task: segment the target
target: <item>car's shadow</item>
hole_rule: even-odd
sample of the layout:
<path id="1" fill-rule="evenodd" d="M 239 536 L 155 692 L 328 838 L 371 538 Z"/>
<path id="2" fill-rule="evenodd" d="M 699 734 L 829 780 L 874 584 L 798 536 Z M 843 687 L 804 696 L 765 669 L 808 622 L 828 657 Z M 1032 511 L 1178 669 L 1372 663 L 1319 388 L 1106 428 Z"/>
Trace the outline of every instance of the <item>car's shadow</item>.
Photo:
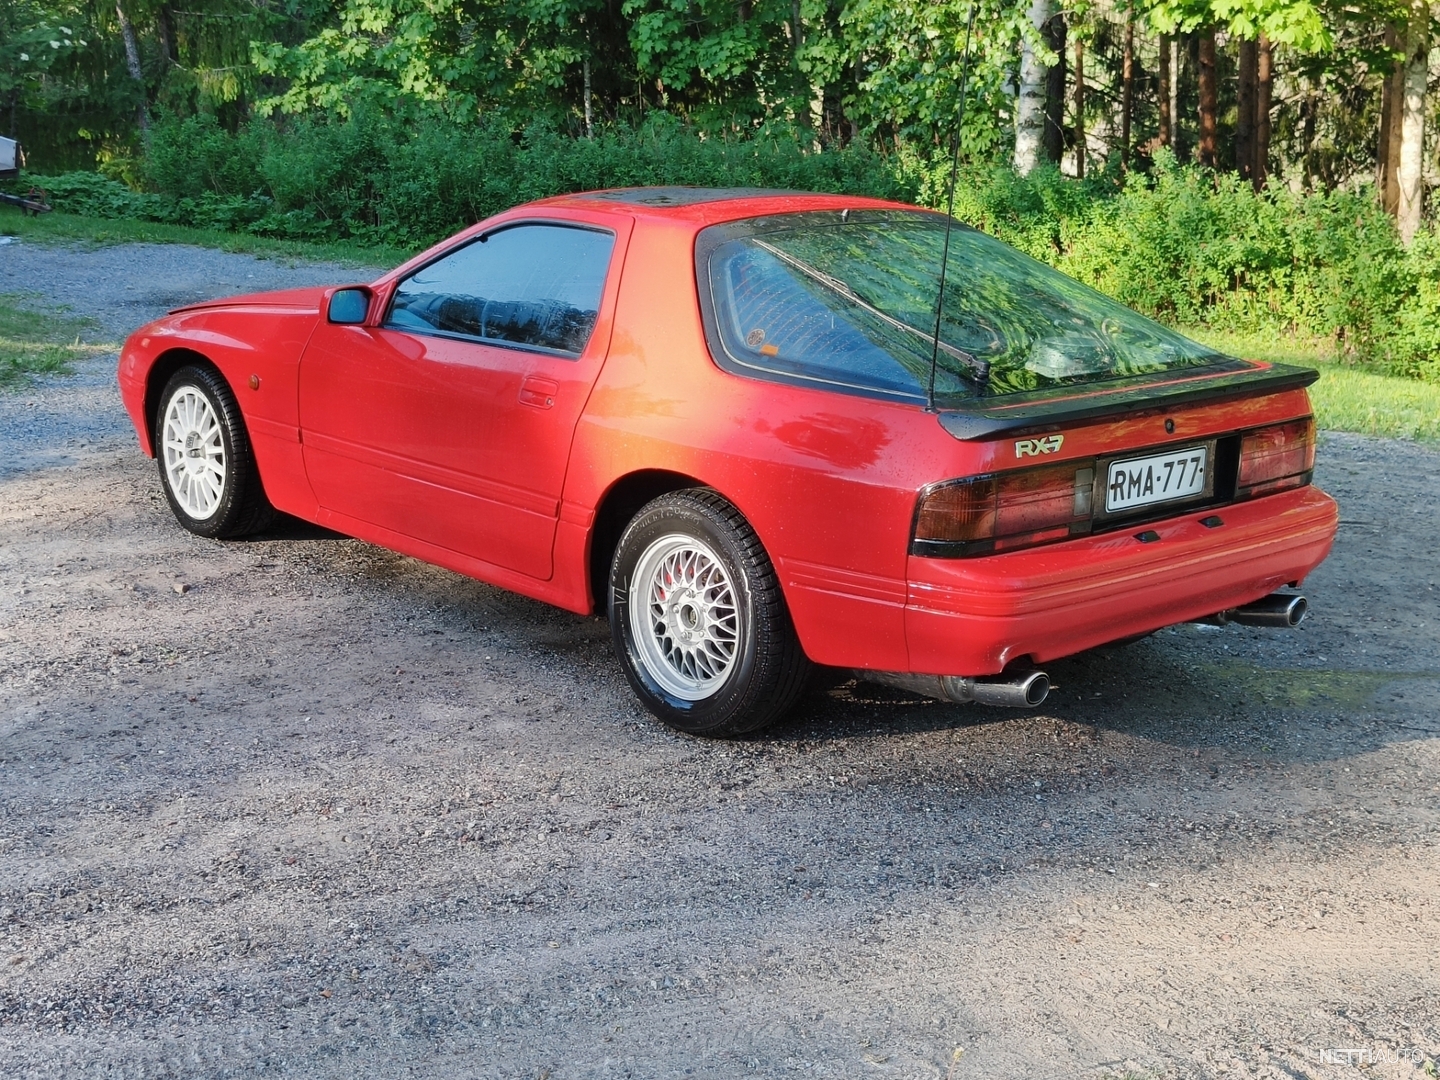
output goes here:
<path id="1" fill-rule="evenodd" d="M 1044 665 L 1056 688 L 1040 708 L 1025 710 L 939 702 L 916 694 L 852 678 L 843 672 L 817 681 L 801 705 L 780 724 L 756 734 L 753 739 L 795 742 L 862 740 L 933 732 L 971 730 L 978 739 L 1062 724 L 1190 750 L 1203 748 L 1276 762 L 1326 760 L 1369 752 L 1398 741 L 1440 737 L 1440 716 L 1432 692 L 1440 672 L 1339 671 L 1327 668 L 1276 665 L 1238 648 L 1236 656 L 1210 647 L 1199 652 L 1178 633 L 1173 640 L 1151 638 L 1128 645 L 1101 648 Z"/>
<path id="2" fill-rule="evenodd" d="M 1027 738 L 1025 732 L 1060 723 L 1188 750 L 1204 748 L 1277 762 L 1333 759 L 1371 751 L 1397 741 L 1440 737 L 1439 672 L 1349 670 L 1286 659 L 1263 638 L 1234 628 L 1202 634 L 1185 626 L 1125 645 L 1104 647 L 1044 665 L 1056 689 L 1039 709 L 1019 710 L 945 703 L 829 670 L 820 672 L 803 700 L 786 719 L 748 738 L 751 745 L 840 743 L 946 731 L 971 731 L 973 738 Z M 363 544 L 364 575 L 373 587 L 405 593 L 408 601 L 420 600 L 454 631 L 502 637 L 511 649 L 541 651 L 553 659 L 585 661 L 593 679 L 597 665 L 613 663 L 617 689 L 623 681 L 618 662 L 608 655 L 610 634 L 603 618 L 581 616 Z M 328 549 L 348 536 L 283 515 L 253 542 L 285 542 Z"/>
<path id="3" fill-rule="evenodd" d="M 242 544 L 281 541 L 292 541 L 297 542 L 351 540 L 346 535 L 280 512 L 272 523 L 266 530 L 231 541 Z"/>

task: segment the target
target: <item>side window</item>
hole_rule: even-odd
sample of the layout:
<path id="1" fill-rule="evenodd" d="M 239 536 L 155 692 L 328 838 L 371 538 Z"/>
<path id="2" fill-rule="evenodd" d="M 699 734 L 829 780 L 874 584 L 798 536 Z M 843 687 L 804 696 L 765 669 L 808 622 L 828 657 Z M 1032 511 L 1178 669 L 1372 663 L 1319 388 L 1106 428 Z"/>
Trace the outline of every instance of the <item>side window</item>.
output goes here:
<path id="1" fill-rule="evenodd" d="M 385 325 L 398 329 L 459 335 L 493 342 L 540 348 L 578 357 L 593 330 L 614 241 L 611 233 L 578 227 L 525 224 L 499 230 L 435 261 L 399 283 Z"/>

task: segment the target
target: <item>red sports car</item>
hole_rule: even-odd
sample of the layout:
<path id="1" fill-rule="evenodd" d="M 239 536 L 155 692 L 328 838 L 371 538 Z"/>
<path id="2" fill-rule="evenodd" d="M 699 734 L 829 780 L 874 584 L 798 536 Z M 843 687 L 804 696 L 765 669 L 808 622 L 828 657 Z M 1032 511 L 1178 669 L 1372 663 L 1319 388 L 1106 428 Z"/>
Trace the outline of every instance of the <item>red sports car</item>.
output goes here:
<path id="1" fill-rule="evenodd" d="M 279 510 L 570 610 L 608 613 L 618 656 L 640 700 L 665 722 L 696 735 L 733 735 L 772 722 L 798 699 L 812 665 L 833 666 L 956 701 L 1038 705 L 1049 686 L 1038 663 L 1200 618 L 1293 626 L 1305 612 L 1297 586 L 1331 549 L 1338 507 L 1311 483 L 1316 435 L 1306 389 L 1314 372 L 1219 355 L 984 235 L 922 208 L 865 198 L 759 191 L 649 188 L 577 194 L 520 206 L 464 231 L 368 285 L 268 293 L 191 305 L 137 331 L 124 346 L 118 373 L 125 403 L 180 524 L 205 537 L 231 537 L 261 529 Z"/>

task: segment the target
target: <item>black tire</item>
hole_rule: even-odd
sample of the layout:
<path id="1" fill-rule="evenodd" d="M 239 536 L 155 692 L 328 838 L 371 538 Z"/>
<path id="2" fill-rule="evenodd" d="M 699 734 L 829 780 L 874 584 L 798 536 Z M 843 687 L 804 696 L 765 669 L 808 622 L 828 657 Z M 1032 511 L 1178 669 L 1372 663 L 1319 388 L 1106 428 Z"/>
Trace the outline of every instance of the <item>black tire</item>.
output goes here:
<path id="1" fill-rule="evenodd" d="M 648 710 L 674 729 L 698 736 L 721 738 L 752 732 L 780 718 L 803 694 L 811 666 L 800 647 L 775 571 L 759 539 L 739 511 L 712 489 L 687 489 L 658 497 L 640 510 L 622 533 L 611 567 L 608 610 L 614 644 L 632 688 Z M 686 582 L 668 575 L 666 559 L 703 576 Z M 697 645 L 689 646 L 678 640 L 692 631 Z"/>
<path id="2" fill-rule="evenodd" d="M 276 515 L 264 492 L 240 409 L 228 384 L 213 368 L 191 364 L 176 371 L 162 391 L 156 413 L 153 439 L 163 490 L 177 520 L 192 533 L 209 538 L 234 538 L 260 531 L 272 523 Z M 183 446 L 176 440 L 167 445 L 167 424 L 174 420 L 171 433 L 185 436 Z M 202 398 L 215 422 L 202 428 L 206 418 Z M 186 420 L 186 405 L 193 406 L 190 414 L 201 419 Z M 203 462 L 211 462 L 205 475 L 200 474 Z"/>

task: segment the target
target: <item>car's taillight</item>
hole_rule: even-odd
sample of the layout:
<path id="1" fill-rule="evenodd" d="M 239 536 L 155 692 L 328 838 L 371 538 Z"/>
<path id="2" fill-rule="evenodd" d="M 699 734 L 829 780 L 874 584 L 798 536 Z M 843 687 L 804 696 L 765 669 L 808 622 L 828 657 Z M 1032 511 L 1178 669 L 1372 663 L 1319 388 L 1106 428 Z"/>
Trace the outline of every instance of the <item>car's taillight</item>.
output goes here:
<path id="1" fill-rule="evenodd" d="M 1125 527 L 1195 509 L 1253 498 L 1302 487 L 1310 482 L 1315 461 L 1315 429 L 1313 417 L 1212 437 L 1208 442 L 1175 444 L 1184 450 L 1167 454 L 1164 447 L 1140 448 L 1056 464 L 946 481 L 922 490 L 917 507 L 910 553 L 935 558 L 985 555 Z M 1150 467 L 1155 475 L 1145 482 L 1161 489 L 1160 497 L 1136 504 L 1133 498 L 1120 498 L 1116 507 L 1108 506 L 1118 466 L 1133 466 L 1131 484 L 1138 486 Z M 1170 462 L 1198 460 L 1214 479 L 1165 498 L 1164 492 L 1171 479 Z M 1147 543 L 1159 538 L 1153 531 L 1136 537 Z"/>
<path id="2" fill-rule="evenodd" d="M 1308 417 L 1243 433 L 1241 440 L 1236 495 L 1238 499 L 1253 498 L 1303 486 L 1310 482 L 1315 460 L 1315 430 L 1313 418 Z"/>
<path id="3" fill-rule="evenodd" d="M 1089 529 L 1094 478 L 1093 462 L 1085 461 L 958 480 L 937 485 L 923 494 L 918 505 L 914 536 L 916 554 L 983 554 L 1061 538 Z"/>

